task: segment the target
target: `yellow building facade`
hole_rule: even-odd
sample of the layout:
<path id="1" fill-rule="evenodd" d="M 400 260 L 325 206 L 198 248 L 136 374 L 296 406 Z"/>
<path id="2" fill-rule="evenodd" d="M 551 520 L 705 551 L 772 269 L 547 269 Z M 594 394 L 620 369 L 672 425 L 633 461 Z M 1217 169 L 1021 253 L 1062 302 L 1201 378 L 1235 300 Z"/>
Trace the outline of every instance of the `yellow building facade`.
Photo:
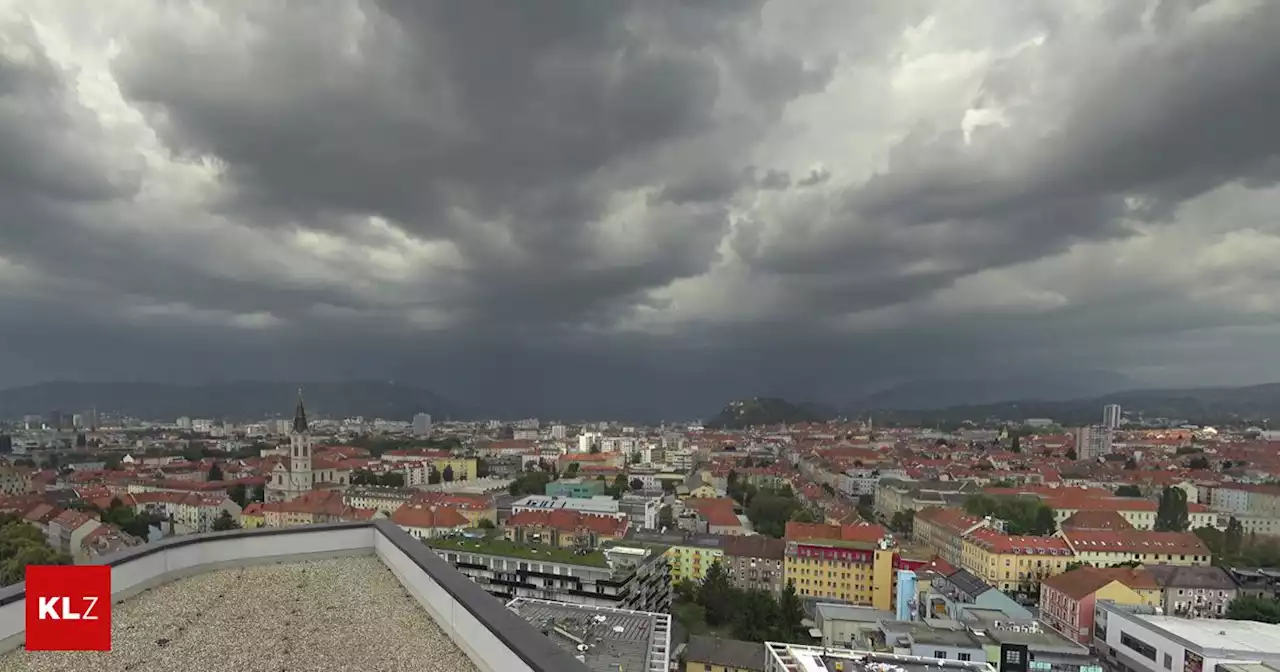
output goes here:
<path id="1" fill-rule="evenodd" d="M 703 547 L 679 545 L 669 547 L 664 553 L 669 563 L 673 583 L 680 583 L 684 581 L 701 581 L 712 564 L 722 559 L 724 554 L 722 549 L 713 547 Z"/>
<path id="2" fill-rule="evenodd" d="M 963 538 L 960 562 L 962 567 L 1001 591 L 1017 590 L 1023 586 L 1031 586 L 1043 579 L 1066 571 L 1066 566 L 1077 559 L 1069 546 L 1061 538 L 1053 537 L 1009 536 L 987 529 L 981 529 L 971 533 Z"/>
<path id="3" fill-rule="evenodd" d="M 895 564 L 897 557 L 895 549 L 882 549 L 873 543 L 826 540 L 807 540 L 800 542 L 788 542 L 784 558 L 784 581 L 794 581 L 797 592 L 803 596 L 836 599 L 886 610 L 893 610 L 896 579 Z"/>

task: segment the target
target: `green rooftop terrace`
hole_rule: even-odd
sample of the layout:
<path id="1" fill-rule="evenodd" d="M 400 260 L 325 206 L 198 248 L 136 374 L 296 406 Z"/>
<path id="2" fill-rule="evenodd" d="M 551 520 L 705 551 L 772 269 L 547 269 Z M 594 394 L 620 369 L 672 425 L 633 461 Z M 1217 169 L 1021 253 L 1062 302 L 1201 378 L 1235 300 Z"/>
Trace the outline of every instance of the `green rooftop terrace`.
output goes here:
<path id="1" fill-rule="evenodd" d="M 434 550 L 444 550 L 482 554 L 605 568 L 610 568 L 605 553 L 596 549 L 583 553 L 567 548 L 558 548 L 546 545 L 522 544 L 510 541 L 500 536 L 493 536 L 478 538 L 470 538 L 458 536 L 422 540 L 425 544 Z"/>

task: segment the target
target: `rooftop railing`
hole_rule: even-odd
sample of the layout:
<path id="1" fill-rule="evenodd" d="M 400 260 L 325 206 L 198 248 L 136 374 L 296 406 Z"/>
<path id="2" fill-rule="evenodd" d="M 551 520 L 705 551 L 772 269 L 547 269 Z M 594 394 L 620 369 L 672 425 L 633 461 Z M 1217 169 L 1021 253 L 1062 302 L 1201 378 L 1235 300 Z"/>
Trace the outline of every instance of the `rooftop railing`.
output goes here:
<path id="1" fill-rule="evenodd" d="M 423 545 L 389 520 L 365 522 L 335 523 L 281 528 L 258 528 L 172 537 L 102 558 L 97 563 L 111 566 L 113 602 L 118 603 L 154 586 L 204 572 L 255 565 L 360 555 L 376 555 L 457 646 L 484 672 L 587 672 L 587 667 Z M 21 583 L 0 589 L 0 653 L 24 645 L 26 587 Z"/>

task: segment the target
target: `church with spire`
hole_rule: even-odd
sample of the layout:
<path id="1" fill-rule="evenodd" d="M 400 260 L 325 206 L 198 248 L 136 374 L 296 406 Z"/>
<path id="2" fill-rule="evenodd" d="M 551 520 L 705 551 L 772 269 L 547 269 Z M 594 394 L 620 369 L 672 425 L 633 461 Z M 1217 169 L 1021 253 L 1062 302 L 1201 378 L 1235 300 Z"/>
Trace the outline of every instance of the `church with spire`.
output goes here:
<path id="1" fill-rule="evenodd" d="M 350 471 L 326 460 L 317 460 L 313 455 L 313 442 L 300 389 L 289 438 L 289 443 L 277 449 L 277 462 L 271 470 L 265 489 L 267 502 L 289 501 L 300 497 L 313 490 L 324 490 L 343 489 L 349 484 Z"/>

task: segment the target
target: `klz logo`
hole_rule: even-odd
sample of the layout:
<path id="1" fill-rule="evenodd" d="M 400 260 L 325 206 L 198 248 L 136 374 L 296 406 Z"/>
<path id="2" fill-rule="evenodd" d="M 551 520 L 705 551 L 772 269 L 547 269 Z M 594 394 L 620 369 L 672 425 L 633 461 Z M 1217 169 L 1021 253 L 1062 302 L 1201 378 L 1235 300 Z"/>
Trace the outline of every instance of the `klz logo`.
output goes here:
<path id="1" fill-rule="evenodd" d="M 98 597 L 86 597 L 82 599 L 85 603 L 83 611 L 71 611 L 72 598 L 68 597 L 38 597 L 39 620 L 99 620 L 93 611 L 98 602 Z"/>
<path id="2" fill-rule="evenodd" d="M 26 567 L 26 594 L 25 649 L 36 651 L 111 651 L 111 568 L 107 566 L 31 566 Z"/>

